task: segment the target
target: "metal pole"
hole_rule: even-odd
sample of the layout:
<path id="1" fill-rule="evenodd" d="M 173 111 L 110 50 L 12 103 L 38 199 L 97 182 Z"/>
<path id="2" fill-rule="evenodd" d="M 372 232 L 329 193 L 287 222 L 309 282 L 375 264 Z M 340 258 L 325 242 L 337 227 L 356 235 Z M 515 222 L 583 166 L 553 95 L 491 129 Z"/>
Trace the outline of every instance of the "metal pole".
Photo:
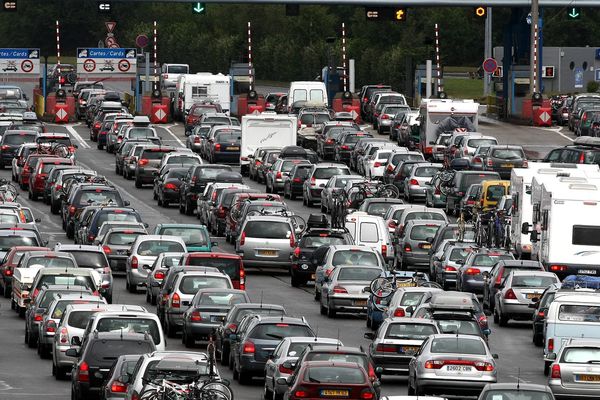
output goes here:
<path id="1" fill-rule="evenodd" d="M 435 25 L 435 46 L 436 58 L 437 80 L 437 93 L 443 92 L 443 88 L 441 74 L 440 48 L 439 41 L 439 27 L 437 23 Z M 428 82 L 428 89 L 429 87 L 429 80 Z M 426 96 L 430 98 L 430 95 Z"/>
<path id="2" fill-rule="evenodd" d="M 150 53 L 146 51 L 145 56 L 145 80 L 144 85 L 145 91 L 146 93 L 150 92 Z"/>
<path id="3" fill-rule="evenodd" d="M 484 61 L 492 57 L 492 7 L 487 7 L 485 25 L 485 31 L 484 54 Z M 486 96 L 491 93 L 491 74 L 484 73 L 484 95 Z"/>
<path id="4" fill-rule="evenodd" d="M 344 92 L 348 91 L 348 73 L 347 65 L 346 42 L 346 35 L 345 24 L 346 23 L 342 22 L 342 56 L 343 78 L 343 90 Z"/>
<path id="5" fill-rule="evenodd" d="M 530 95 L 538 91 L 537 85 L 538 65 L 537 46 L 539 19 L 539 0 L 532 0 L 531 13 L 531 31 L 530 54 Z"/>
<path id="6" fill-rule="evenodd" d="M 153 91 L 157 90 L 158 88 L 158 70 L 157 49 L 157 21 L 153 21 L 153 50 L 154 72 Z"/>
<path id="7" fill-rule="evenodd" d="M 355 90 L 355 60 L 350 58 L 349 63 L 349 88 L 350 92 L 354 92 Z"/>
<path id="8" fill-rule="evenodd" d="M 57 64 L 58 78 L 59 76 L 58 83 L 59 83 L 58 88 L 60 89 L 62 88 L 61 81 L 61 66 L 60 57 L 61 59 L 60 52 L 60 27 L 59 22 L 60 21 L 56 20 L 56 38 L 57 58 Z"/>
<path id="9" fill-rule="evenodd" d="M 250 20 L 247 24 L 248 46 L 248 64 L 249 72 L 248 70 L 249 78 L 249 91 L 253 90 L 254 82 L 253 70 L 252 63 L 252 35 L 251 24 Z"/>
<path id="10" fill-rule="evenodd" d="M 432 81 L 432 60 L 427 59 L 429 60 L 426 60 L 426 98 L 430 98 L 432 95 L 432 89 L 431 85 Z"/>

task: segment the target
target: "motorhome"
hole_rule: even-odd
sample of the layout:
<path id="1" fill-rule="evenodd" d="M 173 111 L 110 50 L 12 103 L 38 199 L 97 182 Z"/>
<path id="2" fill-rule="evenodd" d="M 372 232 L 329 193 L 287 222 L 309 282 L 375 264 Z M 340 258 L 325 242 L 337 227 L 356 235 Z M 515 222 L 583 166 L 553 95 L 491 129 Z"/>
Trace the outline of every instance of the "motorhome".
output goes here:
<path id="1" fill-rule="evenodd" d="M 229 75 L 206 73 L 207 72 L 192 74 L 186 75 L 183 86 L 182 103 L 183 105 L 182 110 L 184 114 L 188 112 L 192 105 L 197 102 L 210 101 L 220 104 L 223 112 L 229 115 L 230 107 L 230 90 L 231 80 Z"/>

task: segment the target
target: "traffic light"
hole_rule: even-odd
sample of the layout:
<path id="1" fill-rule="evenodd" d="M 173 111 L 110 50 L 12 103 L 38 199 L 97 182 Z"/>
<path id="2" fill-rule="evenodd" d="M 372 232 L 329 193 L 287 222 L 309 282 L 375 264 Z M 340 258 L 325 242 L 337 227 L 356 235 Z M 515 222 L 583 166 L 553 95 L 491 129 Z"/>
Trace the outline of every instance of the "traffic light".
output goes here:
<path id="1" fill-rule="evenodd" d="M 487 16 L 487 11 L 486 7 L 482 6 L 479 6 L 474 8 L 474 12 L 476 17 L 479 18 L 486 18 Z"/>
<path id="2" fill-rule="evenodd" d="M 192 3 L 192 13 L 195 14 L 205 14 L 206 12 L 206 7 L 205 3 L 199 2 L 195 2 L 197 3 Z"/>
<path id="3" fill-rule="evenodd" d="M 17 0 L 3 0 L 3 9 L 4 11 L 15 12 L 17 11 Z"/>

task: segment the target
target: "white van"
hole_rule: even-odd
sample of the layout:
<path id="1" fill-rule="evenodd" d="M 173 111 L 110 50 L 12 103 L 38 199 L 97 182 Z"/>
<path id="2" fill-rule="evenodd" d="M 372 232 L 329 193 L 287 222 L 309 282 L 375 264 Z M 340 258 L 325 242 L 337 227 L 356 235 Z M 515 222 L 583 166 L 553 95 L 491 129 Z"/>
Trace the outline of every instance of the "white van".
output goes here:
<path id="1" fill-rule="evenodd" d="M 183 74 L 178 77 L 176 83 L 172 101 L 173 103 L 173 113 L 175 119 L 183 120 L 185 111 L 183 102 L 185 81 L 188 74 Z"/>
<path id="2" fill-rule="evenodd" d="M 231 92 L 230 94 L 231 80 L 230 76 L 221 74 L 213 74 L 206 71 L 201 73 L 185 75 L 182 94 L 182 113 L 186 114 L 194 103 L 205 101 L 211 101 L 220 105 L 223 113 L 229 115 L 231 105 L 230 100 Z"/>
<path id="3" fill-rule="evenodd" d="M 241 142 L 240 162 L 241 172 L 245 176 L 249 171 L 250 158 L 258 147 L 263 147 L 281 148 L 297 144 L 297 118 L 294 116 L 290 116 L 273 112 L 264 112 L 259 114 L 247 114 L 242 117 L 241 128 L 242 129 Z"/>
<path id="4" fill-rule="evenodd" d="M 585 294 L 581 293 L 557 296 L 551 304 L 547 312 L 545 324 L 544 363 L 544 375 L 548 374 L 550 365 L 554 360 L 562 346 L 572 338 L 585 339 L 600 339 L 600 297 L 597 292 L 591 291 Z"/>
<path id="5" fill-rule="evenodd" d="M 291 110 L 294 103 L 298 101 L 305 101 L 313 105 L 317 104 L 321 104 L 327 108 L 328 102 L 328 97 L 326 87 L 324 82 L 316 81 L 294 81 L 296 82 L 291 82 L 288 97 L 288 108 Z"/>
<path id="6" fill-rule="evenodd" d="M 370 215 L 365 212 L 357 212 L 347 215 L 345 226 L 348 230 L 353 238 L 356 245 L 362 245 L 380 251 L 386 261 L 391 262 L 394 260 L 394 248 L 387 225 L 382 217 Z"/>
<path id="7" fill-rule="evenodd" d="M 83 343 L 89 334 L 94 331 L 103 332 L 123 332 L 148 333 L 153 339 L 157 351 L 165 351 L 166 347 L 166 342 L 161 323 L 157 315 L 154 313 L 142 311 L 105 311 L 94 314 L 89 320 L 84 333 L 82 343 Z"/>
<path id="8" fill-rule="evenodd" d="M 189 74 L 189 64 L 174 64 L 166 63 L 162 65 L 160 79 L 162 88 L 175 87 L 179 77 L 184 74 Z"/>

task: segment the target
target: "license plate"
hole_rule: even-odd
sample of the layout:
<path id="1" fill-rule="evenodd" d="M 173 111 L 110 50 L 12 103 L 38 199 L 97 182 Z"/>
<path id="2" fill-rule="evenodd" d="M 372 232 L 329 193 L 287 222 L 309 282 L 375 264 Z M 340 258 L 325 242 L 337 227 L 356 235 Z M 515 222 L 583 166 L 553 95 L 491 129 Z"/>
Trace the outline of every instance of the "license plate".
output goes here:
<path id="1" fill-rule="evenodd" d="M 579 272 L 577 273 L 582 274 L 591 274 L 595 275 L 596 274 L 596 270 L 585 269 L 581 269 L 577 271 Z"/>
<path id="2" fill-rule="evenodd" d="M 321 394 L 322 396 L 335 397 L 346 397 L 349 395 L 349 391 L 347 390 L 321 390 Z"/>
<path id="3" fill-rule="evenodd" d="M 402 346 L 400 347 L 401 353 L 408 355 L 413 355 L 418 351 L 419 347 L 415 346 Z"/>
<path id="4" fill-rule="evenodd" d="M 266 256 L 275 256 L 277 255 L 277 251 L 275 250 L 259 250 L 258 253 L 259 255 Z"/>
<path id="5" fill-rule="evenodd" d="M 600 383 L 600 375 L 576 375 L 575 377 L 577 381 L 585 382 L 589 382 Z"/>
<path id="6" fill-rule="evenodd" d="M 365 300 L 355 300 L 354 303 L 355 306 L 363 306 L 363 307 L 367 305 L 367 301 Z"/>
<path id="7" fill-rule="evenodd" d="M 415 287 L 416 285 L 416 283 L 411 280 L 396 280 L 396 287 Z"/>
<path id="8" fill-rule="evenodd" d="M 240 149 L 240 147 L 238 146 L 230 146 L 225 148 L 227 149 L 225 150 L 235 151 L 239 151 Z"/>
<path id="9" fill-rule="evenodd" d="M 211 316 L 211 321 L 214 322 L 223 322 L 224 320 L 224 316 Z"/>
<path id="10" fill-rule="evenodd" d="M 535 293 L 527 293 L 526 296 L 527 299 L 532 299 L 540 296 L 539 294 Z"/>
<path id="11" fill-rule="evenodd" d="M 423 249 L 431 249 L 431 244 L 427 243 L 428 244 L 422 244 L 421 247 Z"/>
<path id="12" fill-rule="evenodd" d="M 471 370 L 471 366 L 459 365 L 448 365 L 447 367 L 447 371 L 452 372 L 470 372 Z"/>
<path id="13" fill-rule="evenodd" d="M 501 167 L 508 168 L 513 168 L 514 166 L 514 164 L 501 164 Z"/>
<path id="14" fill-rule="evenodd" d="M 316 275 L 315 274 L 311 274 L 311 280 L 315 280 L 316 279 Z"/>

